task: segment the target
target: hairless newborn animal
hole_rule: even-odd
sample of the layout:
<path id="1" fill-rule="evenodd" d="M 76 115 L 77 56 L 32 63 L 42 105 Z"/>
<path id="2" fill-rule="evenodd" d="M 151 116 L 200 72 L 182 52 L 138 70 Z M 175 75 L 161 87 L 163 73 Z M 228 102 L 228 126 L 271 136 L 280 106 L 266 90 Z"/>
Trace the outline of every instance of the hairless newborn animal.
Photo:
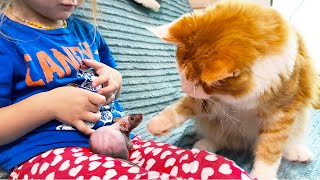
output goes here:
<path id="1" fill-rule="evenodd" d="M 122 118 L 117 118 L 115 123 L 109 126 L 104 126 L 97 129 L 91 136 L 89 142 L 91 151 L 98 154 L 102 154 L 110 157 L 119 158 L 127 160 L 129 155 L 128 150 L 133 148 L 133 145 L 129 137 L 130 132 L 137 126 L 139 125 L 143 118 L 143 114 L 131 114 L 127 116 Z"/>

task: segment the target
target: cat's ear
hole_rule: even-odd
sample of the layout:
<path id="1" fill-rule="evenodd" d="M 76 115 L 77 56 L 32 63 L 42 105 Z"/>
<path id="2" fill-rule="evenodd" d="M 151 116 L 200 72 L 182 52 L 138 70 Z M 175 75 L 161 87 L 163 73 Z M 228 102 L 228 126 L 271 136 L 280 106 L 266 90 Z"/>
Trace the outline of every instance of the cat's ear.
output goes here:
<path id="1" fill-rule="evenodd" d="M 177 20 L 168 24 L 160 26 L 152 27 L 146 27 L 146 29 L 153 33 L 156 36 L 167 43 L 178 44 L 179 44 L 179 40 L 178 39 L 174 37 L 172 33 L 170 33 L 171 29 L 173 26 L 178 20 Z"/>
<path id="2" fill-rule="evenodd" d="M 193 14 L 187 13 L 174 21 L 168 24 L 160 26 L 154 27 L 148 27 L 146 28 L 159 38 L 168 43 L 176 44 L 177 45 L 186 43 L 186 41 L 189 37 L 190 35 L 193 31 L 196 23 L 194 19 Z"/>

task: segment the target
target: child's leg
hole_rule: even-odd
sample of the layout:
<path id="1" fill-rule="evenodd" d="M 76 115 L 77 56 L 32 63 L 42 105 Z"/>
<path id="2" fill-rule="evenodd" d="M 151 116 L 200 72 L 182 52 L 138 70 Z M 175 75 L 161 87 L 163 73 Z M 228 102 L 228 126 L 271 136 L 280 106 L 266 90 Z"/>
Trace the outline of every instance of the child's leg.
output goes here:
<path id="1" fill-rule="evenodd" d="M 162 177 L 166 179 L 173 179 L 176 177 L 172 177 L 167 174 L 153 171 L 149 171 L 129 164 L 120 160 L 108 157 L 97 155 L 90 152 L 88 148 L 69 147 L 67 148 L 63 148 L 55 149 L 39 155 L 26 162 L 12 172 L 9 178 L 16 179 L 86 179 L 156 179 Z"/>
<path id="2" fill-rule="evenodd" d="M 161 178 L 168 179 L 176 179 L 177 176 L 186 179 L 250 179 L 245 171 L 238 167 L 234 162 L 217 155 L 205 151 L 191 150 L 186 150 L 162 143 L 158 143 L 151 141 L 142 141 L 137 137 L 132 141 L 141 147 L 130 152 L 130 161 L 139 165 L 141 168 L 133 166 L 125 162 L 112 158 L 94 154 L 86 148 L 81 148 L 73 147 L 55 149 L 39 155 L 21 165 L 11 173 L 10 178 L 15 179 L 112 179 L 157 179 Z"/>
<path id="3" fill-rule="evenodd" d="M 225 158 L 221 156 L 210 153 L 206 151 L 200 151 L 196 149 L 190 150 L 182 149 L 168 144 L 160 143 L 148 140 L 143 141 L 137 136 L 133 139 L 133 143 L 141 147 L 130 152 L 129 160 L 147 170 L 156 171 L 166 173 L 176 177 L 180 177 L 184 179 L 250 179 L 249 174 L 239 167 L 232 161 Z"/>

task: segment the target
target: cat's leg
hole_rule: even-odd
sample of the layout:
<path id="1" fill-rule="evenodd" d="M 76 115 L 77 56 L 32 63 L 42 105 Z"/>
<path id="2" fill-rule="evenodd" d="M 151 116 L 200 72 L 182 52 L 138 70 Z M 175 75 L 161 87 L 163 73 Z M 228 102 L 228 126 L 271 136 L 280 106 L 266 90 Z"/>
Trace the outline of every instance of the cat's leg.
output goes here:
<path id="1" fill-rule="evenodd" d="M 263 120 L 263 122 L 269 122 L 262 125 L 260 129 L 254 152 L 255 154 L 255 158 L 253 168 L 251 172 L 251 175 L 258 178 L 260 180 L 273 180 L 277 179 L 277 173 L 280 163 L 283 149 L 287 141 L 290 131 L 295 119 L 293 113 L 283 113 L 277 117 L 273 116 L 268 119 Z M 273 120 L 269 119 L 273 117 Z"/>
<path id="2" fill-rule="evenodd" d="M 217 152 L 220 148 L 220 144 L 219 140 L 224 141 L 225 139 L 221 137 L 222 131 L 221 133 L 220 123 L 216 123 L 212 114 L 210 117 L 201 117 L 201 119 L 196 119 L 195 122 L 195 126 L 197 135 L 197 139 L 199 139 L 192 147 L 200 150 L 206 150 L 213 153 Z M 212 118 L 214 119 L 210 119 L 210 118 Z"/>
<path id="3" fill-rule="evenodd" d="M 292 161 L 303 162 L 307 162 L 313 160 L 314 156 L 312 152 L 304 145 L 302 141 L 303 137 L 307 137 L 304 135 L 308 134 L 306 132 L 308 129 L 308 124 L 310 117 L 310 109 L 305 109 L 298 115 L 294 125 L 291 131 L 291 133 L 284 149 L 283 155 L 287 160 Z"/>
<path id="4" fill-rule="evenodd" d="M 195 115 L 196 113 L 197 106 L 200 106 L 196 99 L 193 98 L 189 96 L 184 96 L 175 103 L 172 105 L 167 107 L 157 115 L 156 116 L 151 118 L 148 124 L 147 128 L 150 133 L 154 135 L 164 135 L 170 132 L 170 130 L 174 128 L 179 126 L 187 120 Z"/>
<path id="5" fill-rule="evenodd" d="M 219 149 L 219 148 L 216 144 L 212 142 L 213 141 L 205 138 L 204 138 L 202 139 L 201 139 L 194 144 L 193 148 L 199 149 L 200 150 L 204 150 L 214 153 L 218 151 Z"/>

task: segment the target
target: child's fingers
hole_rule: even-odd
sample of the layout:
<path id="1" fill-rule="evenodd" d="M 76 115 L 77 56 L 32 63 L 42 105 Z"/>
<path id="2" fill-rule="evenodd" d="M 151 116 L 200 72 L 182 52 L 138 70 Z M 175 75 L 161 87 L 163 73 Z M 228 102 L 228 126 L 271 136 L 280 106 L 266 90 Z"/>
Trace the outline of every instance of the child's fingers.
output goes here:
<path id="1" fill-rule="evenodd" d="M 94 60 L 83 60 L 84 64 L 87 66 L 92 68 L 96 71 L 105 66 L 104 65 L 104 64 Z"/>
<path id="2" fill-rule="evenodd" d="M 106 104 L 110 104 L 111 102 L 115 100 L 115 94 L 113 94 L 115 93 L 111 94 L 111 96 L 107 99 Z"/>
<path id="3" fill-rule="evenodd" d="M 85 121 L 79 120 L 77 121 L 72 125 L 77 129 L 77 130 L 87 135 L 91 135 L 94 131 L 94 130 L 87 126 L 84 122 Z"/>
<path id="4" fill-rule="evenodd" d="M 92 104 L 93 103 L 88 103 L 86 107 L 87 110 L 91 112 L 96 113 L 100 111 L 100 105 Z"/>
<path id="5" fill-rule="evenodd" d="M 100 120 L 102 115 L 101 116 L 101 112 L 100 111 L 95 113 L 91 112 L 88 112 L 81 118 L 86 121 L 95 123 L 96 122 Z"/>
<path id="6" fill-rule="evenodd" d="M 100 75 L 96 78 L 93 80 L 92 85 L 94 87 L 96 87 L 103 84 L 108 84 L 109 79 L 110 81 L 110 76 L 106 74 L 102 74 Z"/>
<path id="7" fill-rule="evenodd" d="M 107 94 L 111 94 L 110 95 L 115 93 L 119 88 L 119 85 L 115 83 L 109 83 L 109 85 L 102 88 L 98 90 L 98 93 L 106 96 Z"/>
<path id="8" fill-rule="evenodd" d="M 85 90 L 85 94 L 86 93 L 89 100 L 92 104 L 97 105 L 101 105 L 106 103 L 106 99 L 105 96 L 104 96 L 100 94 Z"/>

